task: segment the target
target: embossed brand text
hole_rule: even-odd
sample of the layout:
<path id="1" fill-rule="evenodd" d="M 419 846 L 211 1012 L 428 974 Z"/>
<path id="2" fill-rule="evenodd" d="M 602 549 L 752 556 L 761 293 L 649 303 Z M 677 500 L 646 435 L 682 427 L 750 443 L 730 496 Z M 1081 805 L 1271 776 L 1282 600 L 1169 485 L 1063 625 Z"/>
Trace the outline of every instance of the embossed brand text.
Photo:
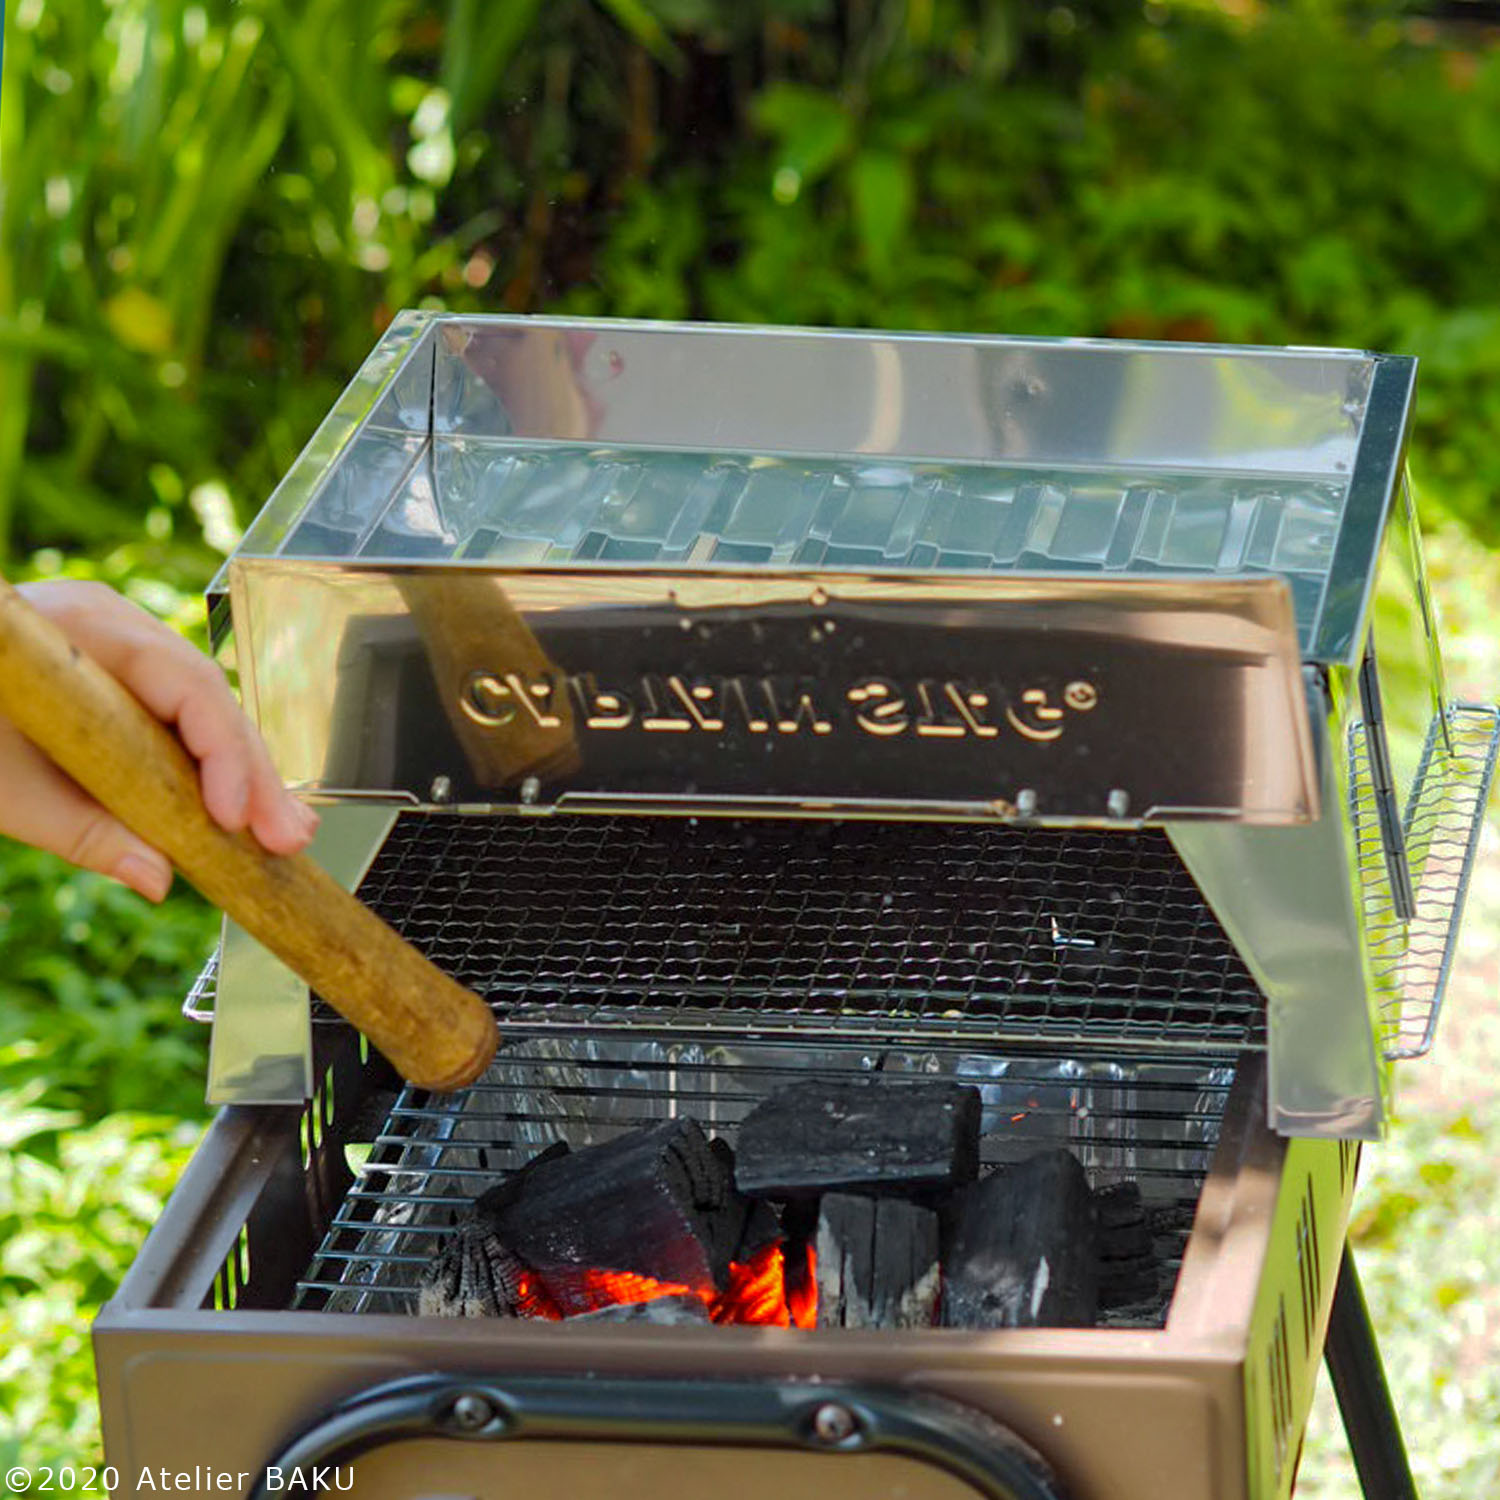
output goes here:
<path id="1" fill-rule="evenodd" d="M 940 677 L 903 683 L 881 676 L 867 676 L 845 687 L 822 679 L 787 675 L 692 677 L 674 674 L 644 674 L 626 686 L 600 683 L 595 675 L 473 671 L 463 681 L 460 700 L 464 713 L 479 726 L 497 729 L 517 721 L 538 729 L 563 729 L 569 723 L 604 732 L 633 730 L 648 733 L 790 735 L 826 736 L 845 725 L 878 739 L 909 735 L 935 739 L 993 739 L 1009 731 L 1040 744 L 1062 737 L 1070 714 L 1087 713 L 1097 705 L 1100 691 L 1092 681 L 1077 678 L 1058 688 L 1040 683 L 1012 688 Z"/>

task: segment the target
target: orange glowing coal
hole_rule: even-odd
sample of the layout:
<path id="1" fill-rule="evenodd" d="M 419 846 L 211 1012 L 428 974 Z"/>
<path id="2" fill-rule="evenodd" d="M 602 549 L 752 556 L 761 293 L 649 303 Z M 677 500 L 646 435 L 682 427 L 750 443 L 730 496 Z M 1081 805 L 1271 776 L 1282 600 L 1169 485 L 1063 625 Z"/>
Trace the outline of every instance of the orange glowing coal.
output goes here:
<path id="1" fill-rule="evenodd" d="M 816 1327 L 816 1290 L 811 1246 L 805 1249 L 805 1264 L 796 1265 L 789 1274 L 782 1243 L 774 1243 L 757 1252 L 748 1263 L 733 1263 L 730 1268 L 728 1289 L 708 1300 L 710 1318 L 716 1323 L 808 1328 Z"/>
<path id="2" fill-rule="evenodd" d="M 632 1273 L 593 1268 L 549 1272 L 546 1279 L 528 1274 L 521 1278 L 517 1308 L 521 1316 L 555 1320 L 612 1306 L 651 1301 L 663 1297 L 699 1297 L 713 1323 L 808 1328 L 816 1327 L 816 1293 L 814 1253 L 808 1246 L 789 1272 L 780 1242 L 763 1247 L 746 1262 L 732 1262 L 724 1291 L 690 1287 Z"/>

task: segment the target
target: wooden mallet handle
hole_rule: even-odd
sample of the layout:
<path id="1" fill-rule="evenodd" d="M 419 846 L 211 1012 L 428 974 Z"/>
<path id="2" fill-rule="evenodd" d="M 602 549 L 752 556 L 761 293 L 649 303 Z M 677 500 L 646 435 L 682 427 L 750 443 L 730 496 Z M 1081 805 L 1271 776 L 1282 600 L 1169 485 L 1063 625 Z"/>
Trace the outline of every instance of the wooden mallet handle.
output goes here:
<path id="1" fill-rule="evenodd" d="M 147 842 L 163 852 L 193 885 L 288 965 L 372 1041 L 402 1075 L 418 1086 L 442 1090 L 464 1086 L 479 1076 L 494 1054 L 498 1034 L 488 1006 L 433 966 L 305 855 L 272 856 L 248 833 L 228 834 L 210 818 L 200 796 L 197 768 L 177 738 L 107 671 L 71 644 L 63 632 L 0 578 L 0 712 L 93 797 Z"/>

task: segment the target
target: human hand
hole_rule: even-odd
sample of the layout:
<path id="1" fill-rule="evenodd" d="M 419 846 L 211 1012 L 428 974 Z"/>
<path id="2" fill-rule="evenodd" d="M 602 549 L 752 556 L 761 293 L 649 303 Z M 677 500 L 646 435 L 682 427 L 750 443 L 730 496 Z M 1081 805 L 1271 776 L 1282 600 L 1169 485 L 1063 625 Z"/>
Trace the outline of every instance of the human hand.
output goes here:
<path id="1" fill-rule="evenodd" d="M 167 627 L 102 584 L 59 579 L 19 586 L 29 603 L 59 626 L 73 643 L 119 679 L 156 717 L 175 729 L 188 752 L 199 762 L 201 794 L 210 816 L 227 831 L 249 830 L 270 853 L 291 854 L 307 845 L 317 825 L 317 815 L 283 788 L 261 739 L 238 706 L 218 666 Z M 77 865 L 110 876 L 155 902 L 164 898 L 173 880 L 170 862 L 108 813 L 7 721 L 0 719 L 0 833 L 58 854 Z"/>

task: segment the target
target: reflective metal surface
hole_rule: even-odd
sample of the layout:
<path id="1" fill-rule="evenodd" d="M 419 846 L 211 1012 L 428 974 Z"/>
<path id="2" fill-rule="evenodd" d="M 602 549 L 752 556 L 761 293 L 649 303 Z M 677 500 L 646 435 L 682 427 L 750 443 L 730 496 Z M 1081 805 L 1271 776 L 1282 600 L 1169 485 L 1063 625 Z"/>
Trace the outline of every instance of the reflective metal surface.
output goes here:
<path id="1" fill-rule="evenodd" d="M 1125 823 L 1200 816 L 1257 823 L 1307 820 L 1318 808 L 1289 597 L 1280 580 L 933 578 L 770 573 L 424 572 L 241 561 L 231 571 L 246 693 L 283 777 L 305 789 L 400 792 L 423 804 L 801 812 Z"/>
<path id="2" fill-rule="evenodd" d="M 218 959 L 206 1100 L 210 1105 L 302 1103 L 312 1092 L 309 992 L 306 983 L 232 921 L 226 917 Z M 308 852 L 343 888 L 354 891 L 395 823 L 397 811 L 379 803 L 354 801 L 322 807 L 320 825 Z"/>
<path id="3" fill-rule="evenodd" d="M 1127 830 L 1166 825 L 1268 1000 L 1272 1120 L 1285 1132 L 1371 1135 L 1382 1119 L 1386 1053 L 1410 1048 L 1412 1017 L 1438 993 L 1426 976 L 1401 1000 L 1423 845 L 1409 849 L 1418 764 L 1399 733 L 1415 687 L 1436 707 L 1445 766 L 1457 765 L 1411 495 L 1401 478 L 1416 362 L 1371 353 L 411 314 L 397 318 L 215 583 L 233 594 L 235 648 L 247 699 L 286 778 L 306 792 L 476 813 L 656 813 L 982 821 Z M 1439 914 L 1416 946 L 1447 951 L 1453 923 Z M 1387 637 L 1406 621 L 1426 678 Z"/>
<path id="4" fill-rule="evenodd" d="M 1381 548 L 1397 489 L 1401 482 L 1416 376 L 1415 360 L 1383 358 L 1373 362 L 1357 458 L 1310 650 L 1308 659 L 1354 666 L 1360 659 Z"/>
<path id="5" fill-rule="evenodd" d="M 1274 572 L 1292 587 L 1304 653 L 1347 659 L 1368 610 L 1368 577 L 1399 472 L 1414 361 L 1347 351 L 1270 349 L 407 314 L 394 325 L 242 544 L 238 557 L 297 556 L 452 564 L 590 562 L 600 566 L 721 564 L 1023 573 Z"/>
<path id="6" fill-rule="evenodd" d="M 1175 824 L 1168 835 L 1266 996 L 1269 1036 L 1268 1124 L 1282 1134 L 1379 1139 L 1385 1119 L 1387 1076 L 1379 1045 L 1379 1001 L 1390 980 L 1378 986 L 1365 945 L 1352 830 L 1337 810 L 1347 805 L 1343 734 L 1319 740 L 1323 805 L 1329 814 L 1310 824 L 1281 829 L 1214 824 Z"/>

